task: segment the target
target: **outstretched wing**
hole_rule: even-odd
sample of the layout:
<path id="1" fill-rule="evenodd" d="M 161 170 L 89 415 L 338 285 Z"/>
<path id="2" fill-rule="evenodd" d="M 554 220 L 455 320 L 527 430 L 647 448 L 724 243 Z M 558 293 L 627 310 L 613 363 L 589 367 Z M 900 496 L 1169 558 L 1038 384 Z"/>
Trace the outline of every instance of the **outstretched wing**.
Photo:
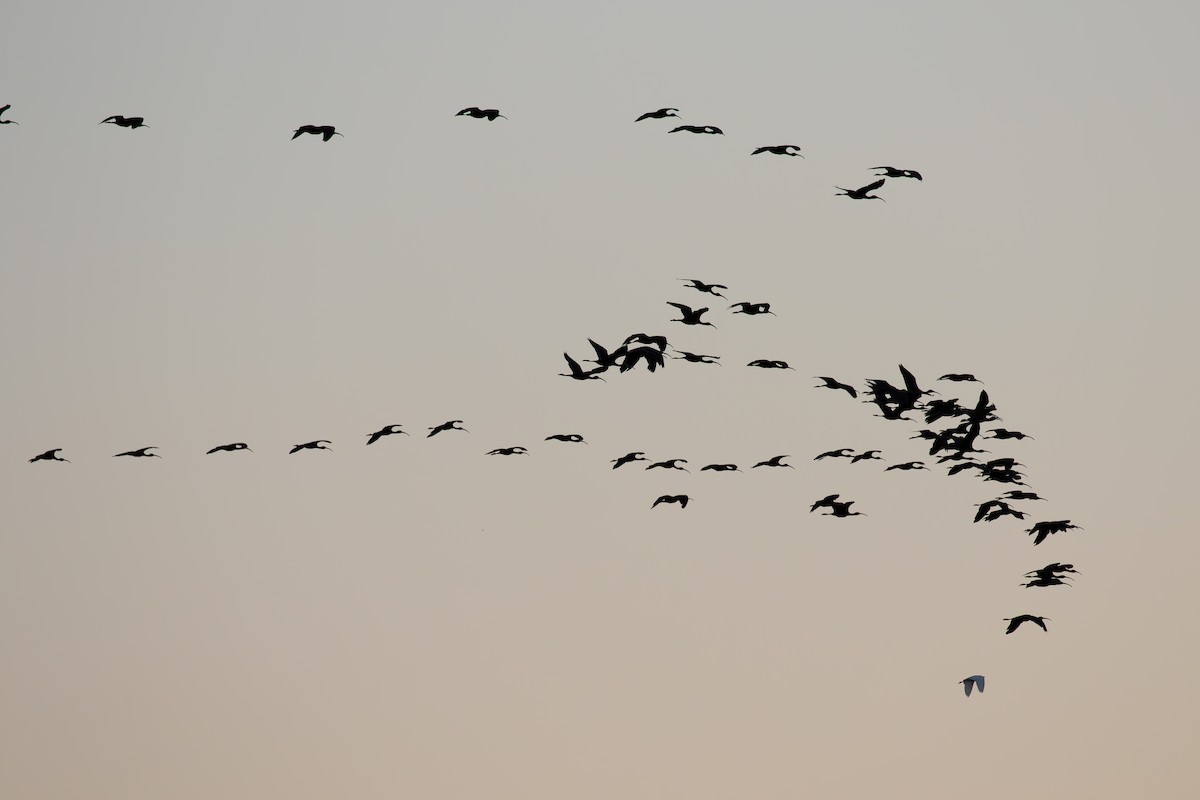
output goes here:
<path id="1" fill-rule="evenodd" d="M 883 186 L 886 180 L 881 178 L 877 181 L 862 187 L 855 191 L 865 194 L 875 190 Z"/>

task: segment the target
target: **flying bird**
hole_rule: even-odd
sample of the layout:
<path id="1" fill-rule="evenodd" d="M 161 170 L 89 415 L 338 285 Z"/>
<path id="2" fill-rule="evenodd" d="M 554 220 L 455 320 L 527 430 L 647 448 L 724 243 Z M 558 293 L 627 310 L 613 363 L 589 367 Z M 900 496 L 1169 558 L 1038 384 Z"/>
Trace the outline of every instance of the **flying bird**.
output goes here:
<path id="1" fill-rule="evenodd" d="M 1025 532 L 1030 535 L 1035 535 L 1034 546 L 1038 545 L 1050 535 L 1076 529 L 1082 529 L 1081 527 L 1073 524 L 1068 520 L 1056 520 L 1052 521 L 1042 521 L 1037 523 Z"/>
<path id="2" fill-rule="evenodd" d="M 782 463 L 782 459 L 791 457 L 785 454 L 786 455 L 777 455 L 765 461 L 760 462 L 756 464 L 751 468 L 766 467 L 784 467 L 794 469 L 793 465 Z M 836 498 L 837 494 L 832 497 Z"/>
<path id="3" fill-rule="evenodd" d="M 984 692 L 985 677 L 981 675 L 972 675 L 959 682 L 963 685 L 966 696 L 970 696 L 973 688 L 977 688 L 980 693 Z"/>
<path id="4" fill-rule="evenodd" d="M 245 442 L 237 442 L 228 444 L 217 446 L 207 451 L 206 454 L 213 454 L 219 452 L 233 452 L 245 450 L 246 451 L 253 452 Z"/>
<path id="5" fill-rule="evenodd" d="M 720 356 L 716 356 L 692 353 L 687 351 L 676 350 L 677 355 L 671 357 L 676 360 L 686 360 L 693 363 L 708 364 L 713 364 L 720 365 L 719 360 Z"/>
<path id="6" fill-rule="evenodd" d="M 671 130 L 669 133 L 681 132 L 688 132 L 698 134 L 703 134 L 724 135 L 722 129 L 712 126 L 708 126 L 682 125 Z"/>
<path id="7" fill-rule="evenodd" d="M 1005 618 L 1009 623 L 1005 635 L 1013 633 L 1022 623 L 1031 621 L 1043 629 L 1043 631 L 1047 631 L 1046 623 L 1050 618 L 1036 616 L 1034 615 L 1024 614 L 1014 618 Z"/>
<path id="8" fill-rule="evenodd" d="M 702 315 L 709 311 L 709 308 L 704 308 L 694 309 L 689 306 L 673 302 L 667 302 L 667 304 L 677 309 L 682 315 L 680 319 L 669 320 L 691 326 L 702 325 L 716 327 L 712 322 L 706 322 L 701 320 Z"/>
<path id="9" fill-rule="evenodd" d="M 689 472 L 691 471 L 679 465 L 689 463 L 686 459 L 675 458 L 664 461 L 656 462 L 652 463 L 645 468 L 647 470 L 658 468 L 674 469 Z"/>
<path id="10" fill-rule="evenodd" d="M 544 441 L 552 441 L 550 440 L 569 443 L 586 443 L 583 436 L 579 434 L 553 434 L 544 438 Z"/>
<path id="11" fill-rule="evenodd" d="M 383 437 L 396 434 L 410 435 L 401 429 L 401 425 L 397 424 L 388 425 L 373 433 L 367 434 L 368 440 L 367 445 L 371 445 Z"/>
<path id="12" fill-rule="evenodd" d="M 645 453 L 640 451 L 636 451 L 627 454 L 617 459 L 612 460 L 614 470 L 628 463 L 636 461 L 648 461 L 645 457 Z"/>
<path id="13" fill-rule="evenodd" d="M 844 502 L 834 501 L 829 503 L 830 513 L 825 515 L 841 518 L 858 515 L 866 515 L 865 513 L 856 511 L 849 511 L 849 507 L 855 503 L 855 501 L 848 501 Z"/>
<path id="14" fill-rule="evenodd" d="M 880 188 L 884 185 L 885 179 L 881 179 L 872 183 L 856 189 L 846 189 L 839 186 L 834 187 L 840 190 L 835 196 L 841 196 L 843 195 L 855 200 L 874 199 L 884 200 L 885 199 L 869 193 Z"/>
<path id="15" fill-rule="evenodd" d="M 688 495 L 663 495 L 656 499 L 652 505 L 653 508 L 662 503 L 672 504 L 676 504 L 685 509 L 690 499 Z"/>
<path id="16" fill-rule="evenodd" d="M 826 451 L 816 456 L 813 460 L 820 460 L 831 457 L 838 458 L 843 458 L 848 457 L 854 452 L 854 448 L 840 448 L 835 450 Z"/>
<path id="17" fill-rule="evenodd" d="M 558 375 L 572 378 L 576 380 L 589 380 L 596 379 L 605 380 L 599 373 L 606 370 L 607 366 L 599 366 L 593 369 L 585 371 L 581 367 L 579 363 L 568 354 L 564 352 L 563 355 L 568 365 L 570 373 L 561 373 Z"/>
<path id="18" fill-rule="evenodd" d="M 489 451 L 486 455 L 497 455 L 506 456 L 528 454 L 528 452 L 526 448 L 522 446 L 516 446 L 512 447 L 499 448 Z"/>
<path id="19" fill-rule="evenodd" d="M 921 461 L 909 461 L 888 466 L 884 471 L 899 470 L 907 471 L 914 470 L 929 470 Z"/>
<path id="20" fill-rule="evenodd" d="M 1004 439 L 1011 439 L 1022 440 L 1027 438 L 1031 439 L 1034 438 L 1022 432 L 1009 430 L 1002 428 L 996 428 L 988 431 L 991 435 L 983 438 Z"/>
<path id="21" fill-rule="evenodd" d="M 837 390 L 844 390 L 853 398 L 857 398 L 857 392 L 854 387 L 840 382 L 831 377 L 823 376 L 815 376 L 815 378 L 824 382 L 824 383 L 813 388 L 827 388 Z"/>
<path id="22" fill-rule="evenodd" d="M 851 458 L 851 464 L 864 460 L 884 460 L 878 455 L 881 451 L 876 449 L 872 449 L 855 455 Z"/>
<path id="23" fill-rule="evenodd" d="M 708 464 L 700 469 L 700 471 L 716 471 L 720 472 L 741 471 L 735 464 Z"/>
<path id="24" fill-rule="evenodd" d="M 334 135 L 344 136 L 344 134 L 336 131 L 334 126 L 328 125 L 320 126 L 308 124 L 309 125 L 303 125 L 294 131 L 292 138 L 293 140 L 303 134 L 307 134 L 320 135 L 324 141 L 328 142 Z"/>
<path id="25" fill-rule="evenodd" d="M 940 376 L 938 380 L 957 382 L 978 382 L 978 380 L 973 374 L 965 373 L 951 373 Z"/>
<path id="26" fill-rule="evenodd" d="M 920 173 L 914 170 L 900 169 L 889 166 L 877 166 L 870 169 L 883 170 L 884 172 L 876 174 L 891 178 L 914 178 L 920 181 L 923 179 Z"/>
<path id="27" fill-rule="evenodd" d="M 46 460 L 49 461 L 59 461 L 69 463 L 69 460 L 56 455 L 62 451 L 62 448 L 56 448 L 44 452 L 29 459 L 29 463 Z M 0 109 L 0 113 L 2 113 L 4 109 Z M 9 107 L 6 105 L 5 109 Z"/>
<path id="28" fill-rule="evenodd" d="M 840 494 L 834 493 L 814 502 L 810 508 L 810 513 L 821 507 L 831 507 L 837 500 L 840 496 Z"/>
<path id="29" fill-rule="evenodd" d="M 98 124 L 103 124 L 108 123 L 116 125 L 120 127 L 134 129 L 142 127 L 149 127 L 144 124 L 144 117 L 126 117 L 118 115 L 114 115 L 103 120 Z"/>
<path id="30" fill-rule="evenodd" d="M 112 457 L 120 457 L 124 456 L 131 457 L 157 457 L 162 458 L 159 454 L 147 452 L 150 450 L 159 448 L 153 446 L 137 449 L 116 454 Z"/>
<path id="31" fill-rule="evenodd" d="M 11 104 L 6 104 L 0 108 L 0 115 L 2 115 L 6 112 L 11 108 Z M 0 124 L 20 124 L 15 121 L 10 119 L 0 119 Z"/>
<path id="32" fill-rule="evenodd" d="M 479 119 L 485 118 L 491 121 L 495 121 L 496 117 L 508 119 L 496 109 L 483 109 L 476 107 L 467 107 L 456 113 L 456 116 L 468 115 L 474 118 Z"/>
<path id="33" fill-rule="evenodd" d="M 728 289 L 727 286 L 719 284 L 708 284 L 696 279 L 686 279 L 682 278 L 678 280 L 686 282 L 688 286 L 702 292 L 708 293 L 720 297 L 726 297 L 715 290 L 717 289 Z"/>
<path id="34" fill-rule="evenodd" d="M 756 155 L 764 152 L 779 155 L 805 157 L 800 153 L 801 147 L 794 145 L 778 145 L 774 146 L 767 146 L 759 147 L 752 152 L 751 155 Z"/>
<path id="35" fill-rule="evenodd" d="M 640 115 L 634 122 L 639 122 L 646 119 L 661 119 L 671 117 L 678 118 L 678 109 L 672 108 L 662 108 L 655 111 L 647 112 Z"/>
<path id="36" fill-rule="evenodd" d="M 467 429 L 461 427 L 463 420 L 451 420 L 430 428 L 426 438 L 430 438 L 444 431 L 459 431 L 468 432 Z"/>
<path id="37" fill-rule="evenodd" d="M 325 446 L 332 443 L 328 440 L 316 440 L 305 443 L 294 445 L 288 454 L 293 454 L 300 451 L 309 449 L 314 450 L 324 450 L 331 451 L 331 448 Z"/>
<path id="38" fill-rule="evenodd" d="M 767 369 L 794 369 L 786 361 L 763 359 L 757 359 L 748 363 L 747 366 L 752 367 L 757 367 Z"/>
<path id="39" fill-rule="evenodd" d="M 644 333 L 639 332 L 631 335 L 626 338 L 623 343 L 626 346 L 634 343 L 652 345 L 656 347 L 661 351 L 665 351 L 669 345 L 666 337 L 661 335 L 652 336 Z"/>
<path id="40" fill-rule="evenodd" d="M 658 368 L 664 366 L 664 350 L 653 346 L 643 346 L 628 349 L 618 371 L 622 373 L 632 370 L 639 361 L 645 361 L 648 371 L 653 372 Z"/>
<path id="41" fill-rule="evenodd" d="M 761 303 L 737 302 L 728 307 L 732 309 L 738 308 L 733 313 L 740 313 L 748 315 L 752 315 L 769 314 L 778 316 L 770 310 L 770 303 Z"/>

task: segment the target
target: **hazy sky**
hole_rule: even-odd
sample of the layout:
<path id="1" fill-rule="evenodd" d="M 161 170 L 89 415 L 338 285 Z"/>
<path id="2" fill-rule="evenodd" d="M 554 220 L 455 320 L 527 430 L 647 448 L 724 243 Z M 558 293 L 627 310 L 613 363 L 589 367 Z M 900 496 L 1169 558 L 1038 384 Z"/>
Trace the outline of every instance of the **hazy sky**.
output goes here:
<path id="1" fill-rule="evenodd" d="M 1197 394 L 1194 134 L 1199 126 L 1195 3 L 733 3 L 455 4 L 119 3 L 11 3 L 4 14 L 0 98 L 19 125 L 0 126 L 0 354 L 5 432 L 0 474 L 0 796 L 30 800 L 605 799 L 845 798 L 1196 797 L 1200 650 L 1192 399 Z M 831 447 L 880 448 L 889 464 L 925 455 L 909 424 L 885 421 L 809 376 L 897 379 L 901 362 L 929 387 L 945 371 L 978 374 L 1008 426 L 1036 437 L 991 447 L 1021 460 L 1044 503 L 1029 503 L 1030 521 L 971 524 L 974 506 L 998 493 L 974 478 L 811 459 Z M 720 368 L 686 364 L 583 383 L 563 379 L 563 351 L 589 356 L 588 336 L 613 346 L 633 331 L 667 334 L 679 348 L 722 356 Z M 664 473 L 608 464 L 626 452 L 743 465 L 744 474 Z M 921 170 L 925 181 L 888 180 L 878 203 L 834 197 L 834 186 L 862 186 L 877 163 Z M 738 317 L 676 280 L 687 276 L 730 285 L 729 299 L 771 303 L 778 316 Z M 1052 561 L 1073 562 L 1083 573 L 1072 588 L 1018 589 L 1021 574 Z M 673 121 L 632 121 L 663 105 L 726 136 L 667 135 Z M 810 502 L 834 491 L 869 516 L 834 520 L 807 513 Z M 1033 520 L 1066 518 L 1085 527 L 1034 547 L 1023 531 Z M 717 329 L 681 327 L 667 300 L 710 306 Z M 1004 634 L 1005 616 L 1044 614 L 1050 629 Z M 749 155 L 757 145 L 801 144 L 806 159 Z M 288 138 L 307 123 L 336 125 L 345 139 Z M 364 448 L 367 433 L 393 422 L 414 432 Z M 96 125 L 112 113 L 147 118 L 141 131 Z M 425 429 L 454 417 L 471 431 L 425 439 Z M 509 120 L 455 118 L 456 110 L 496 106 Z M 988 691 L 965 699 L 957 680 L 982 672 Z M 746 369 L 752 358 L 787 359 L 796 372 Z M 662 493 L 692 495 L 688 509 L 649 506 Z M 149 445 L 164 459 L 111 459 L 112 453 Z M 795 471 L 747 468 L 786 452 Z M 317 437 L 332 440 L 333 452 L 286 452 Z M 254 453 L 203 454 L 229 441 L 248 441 Z M 527 445 L 528 457 L 487 458 L 487 449 Z M 944 396 L 974 400 L 973 386 L 937 384 Z M 55 446 L 72 464 L 26 463 Z M 584 434 L 587 446 L 542 441 L 556 432 Z"/>

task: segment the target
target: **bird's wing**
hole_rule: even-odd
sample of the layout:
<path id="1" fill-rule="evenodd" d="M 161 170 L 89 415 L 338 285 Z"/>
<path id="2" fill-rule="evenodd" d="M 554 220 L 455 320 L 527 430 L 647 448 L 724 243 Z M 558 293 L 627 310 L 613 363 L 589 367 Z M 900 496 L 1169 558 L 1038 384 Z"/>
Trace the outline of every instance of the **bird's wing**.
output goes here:
<path id="1" fill-rule="evenodd" d="M 877 181 L 862 187 L 856 191 L 864 193 L 864 194 L 877 189 L 883 186 L 886 180 L 881 178 Z"/>
<path id="2" fill-rule="evenodd" d="M 974 684 L 973 678 L 966 678 L 961 682 L 963 686 L 964 690 L 966 696 L 970 697 Z"/>
<path id="3" fill-rule="evenodd" d="M 573 359 L 570 355 L 564 352 L 563 356 L 567 362 L 572 374 L 582 374 L 582 369 L 578 362 Z"/>
<path id="4" fill-rule="evenodd" d="M 975 675 L 970 677 L 971 678 L 979 692 L 982 693 L 985 687 L 985 676 L 979 675 Z"/>
<path id="5" fill-rule="evenodd" d="M 691 307 L 683 304 L 668 301 L 667 304 L 674 307 L 679 310 L 682 314 L 686 316 L 692 314 L 693 312 Z"/>

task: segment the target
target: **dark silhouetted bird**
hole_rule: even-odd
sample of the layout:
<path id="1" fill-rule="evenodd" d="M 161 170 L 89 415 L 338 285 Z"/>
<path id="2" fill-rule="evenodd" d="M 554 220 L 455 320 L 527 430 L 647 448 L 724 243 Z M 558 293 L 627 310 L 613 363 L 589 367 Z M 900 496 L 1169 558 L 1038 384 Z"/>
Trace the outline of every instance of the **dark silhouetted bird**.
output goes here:
<path id="1" fill-rule="evenodd" d="M 371 445 L 383 437 L 396 434 L 409 435 L 408 433 L 402 430 L 400 424 L 391 424 L 373 433 L 367 434 L 368 438 L 367 445 Z"/>
<path id="2" fill-rule="evenodd" d="M 617 459 L 612 460 L 614 470 L 626 464 L 637 461 L 648 461 L 645 457 L 645 453 L 641 451 L 636 451 L 627 454 Z"/>
<path id="3" fill-rule="evenodd" d="M 1052 577 L 1036 578 L 1025 583 L 1019 585 L 1026 588 L 1044 588 L 1061 585 L 1069 587 L 1071 584 L 1061 577 L 1053 576 Z"/>
<path id="4" fill-rule="evenodd" d="M 966 696 L 970 696 L 973 688 L 977 688 L 980 693 L 984 692 L 985 681 L 985 677 L 981 675 L 972 675 L 959 682 L 963 685 Z"/>
<path id="5" fill-rule="evenodd" d="M 1027 438 L 1031 439 L 1034 438 L 1019 431 L 1013 431 L 1002 428 L 996 428 L 988 431 L 991 435 L 983 438 L 1002 439 L 1011 439 L 1022 440 Z"/>
<path id="6" fill-rule="evenodd" d="M 319 126 L 308 124 L 301 126 L 295 130 L 292 138 L 293 140 L 303 134 L 320 135 L 324 141 L 328 142 L 334 135 L 339 135 L 344 137 L 344 134 L 336 131 L 334 126 L 328 125 Z"/>
<path id="7" fill-rule="evenodd" d="M 671 130 L 669 133 L 682 132 L 688 132 L 698 134 L 707 134 L 724 135 L 722 129 L 712 126 L 682 125 Z"/>
<path id="8" fill-rule="evenodd" d="M 114 115 L 102 120 L 100 124 L 110 123 L 121 127 L 133 129 L 142 127 L 146 127 L 143 117 L 126 117 L 118 115 Z"/>
<path id="9" fill-rule="evenodd" d="M 705 293 L 707 293 L 723 298 L 726 296 L 714 290 L 719 289 L 728 289 L 727 286 L 719 284 L 708 284 L 696 279 L 678 279 L 687 283 L 689 287 Z"/>
<path id="10" fill-rule="evenodd" d="M 253 452 L 245 442 L 236 442 L 215 447 L 207 451 L 206 454 L 213 454 L 219 452 L 227 452 L 246 451 Z"/>
<path id="11" fill-rule="evenodd" d="M 856 463 L 865 460 L 883 460 L 878 454 L 882 451 L 873 449 L 854 455 L 851 459 L 851 463 Z"/>
<path id="12" fill-rule="evenodd" d="M 734 464 L 708 464 L 700 469 L 700 471 L 716 471 L 721 472 L 742 471 Z"/>
<path id="13" fill-rule="evenodd" d="M 1046 500 L 1035 493 L 1026 491 L 1016 490 L 1011 490 L 1001 495 L 1002 498 L 1010 500 Z"/>
<path id="14" fill-rule="evenodd" d="M 709 311 L 709 308 L 704 308 L 694 309 L 689 306 L 682 304 L 668 301 L 667 304 L 677 309 L 682 315 L 680 319 L 669 320 L 693 326 L 702 325 L 716 327 L 712 322 L 706 322 L 701 320 L 702 315 Z"/>
<path id="15" fill-rule="evenodd" d="M 835 503 L 840 496 L 840 494 L 836 493 L 835 494 L 831 494 L 813 503 L 810 508 L 810 513 L 821 507 L 832 507 L 832 504 Z"/>
<path id="16" fill-rule="evenodd" d="M 657 347 L 661 351 L 665 351 L 669 345 L 666 337 L 661 335 L 652 336 L 644 333 L 639 332 L 628 336 L 624 341 L 623 345 L 629 345 L 634 343 L 650 345 Z"/>
<path id="17" fill-rule="evenodd" d="M 28 460 L 30 464 L 39 461 L 59 461 L 69 463 L 69 460 L 56 455 L 62 451 L 62 448 L 56 448 L 44 452 Z M 4 109 L 0 109 L 1 114 Z"/>
<path id="18" fill-rule="evenodd" d="M 868 194 L 871 192 L 878 189 L 884 185 L 885 180 L 881 179 L 872 183 L 856 189 L 845 189 L 842 187 L 834 186 L 840 190 L 835 196 L 847 196 L 852 199 L 860 200 L 869 199 L 875 199 L 884 200 L 880 196 Z"/>
<path id="19" fill-rule="evenodd" d="M 493 455 L 507 456 L 529 454 L 526 448 L 522 446 L 515 446 L 493 449 L 486 454 Z"/>
<path id="20" fill-rule="evenodd" d="M 978 382 L 978 380 L 973 374 L 961 373 L 951 373 L 940 376 L 938 380 L 957 382 Z"/>
<path id="21" fill-rule="evenodd" d="M 686 351 L 676 350 L 677 355 L 672 357 L 676 360 L 686 360 L 693 363 L 710 364 L 720 365 L 718 361 L 720 357 L 711 355 L 697 354 Z"/>
<path id="22" fill-rule="evenodd" d="M 552 435 L 545 437 L 545 441 L 556 441 L 570 443 L 586 443 L 583 436 L 579 434 L 552 434 Z"/>
<path id="23" fill-rule="evenodd" d="M 801 147 L 794 145 L 778 145 L 774 146 L 767 146 L 759 147 L 750 154 L 755 155 L 763 153 L 769 153 L 779 155 L 805 157 L 800 153 Z"/>
<path id="24" fill-rule="evenodd" d="M 1081 527 L 1073 524 L 1068 520 L 1056 520 L 1052 521 L 1042 521 L 1037 523 L 1027 530 L 1027 534 L 1035 536 L 1034 544 L 1035 546 L 1041 543 L 1050 535 L 1063 532 L 1070 530 L 1082 530 Z"/>
<path id="25" fill-rule="evenodd" d="M 843 458 L 848 457 L 854 452 L 854 448 L 840 448 L 835 450 L 826 451 L 816 456 L 813 460 L 820 460 L 831 457 L 836 458 Z"/>
<path id="26" fill-rule="evenodd" d="M 731 309 L 739 309 L 732 312 L 753 316 L 754 315 L 768 314 L 778 316 L 770 310 L 770 303 L 761 303 L 737 302 L 728 307 Z"/>
<path id="27" fill-rule="evenodd" d="M 679 465 L 688 463 L 689 462 L 685 459 L 676 458 L 663 461 L 651 463 L 644 469 L 648 470 L 656 468 L 662 468 L 679 470 L 689 472 L 691 471 Z"/>
<path id="28" fill-rule="evenodd" d="M 918 470 L 929 470 L 921 461 L 909 461 L 888 466 L 884 471 L 901 470 L 905 471 Z"/>
<path id="29" fill-rule="evenodd" d="M 877 173 L 877 175 L 882 175 L 889 178 L 914 178 L 918 180 L 924 180 L 918 171 L 912 170 L 900 169 L 889 166 L 879 166 L 871 168 L 877 170 L 885 170 L 881 173 Z"/>
<path id="30" fill-rule="evenodd" d="M 847 502 L 832 501 L 827 505 L 830 509 L 830 513 L 824 516 L 832 516 L 842 518 L 858 515 L 866 515 L 865 513 L 856 511 L 850 511 L 849 507 L 855 503 L 855 501 L 845 501 Z"/>
<path id="31" fill-rule="evenodd" d="M 2 115 L 6 112 L 11 108 L 11 104 L 6 104 L 0 108 L 0 115 Z M 0 124 L 20 124 L 15 121 L 10 119 L 0 119 Z"/>
<path id="32" fill-rule="evenodd" d="M 748 363 L 747 366 L 768 369 L 794 369 L 786 361 L 763 359 L 757 359 Z"/>
<path id="33" fill-rule="evenodd" d="M 1047 632 L 1047 628 L 1045 624 L 1050 618 L 1026 614 L 1013 618 L 1004 618 L 1010 623 L 1007 628 L 1006 634 L 1010 634 L 1016 630 L 1022 624 L 1029 621 L 1033 622 Z"/>
<path id="34" fill-rule="evenodd" d="M 288 454 L 293 454 L 302 450 L 326 450 L 331 451 L 331 448 L 326 446 L 332 443 L 328 440 L 315 440 L 306 443 L 294 445 Z"/>
<path id="35" fill-rule="evenodd" d="M 593 348 L 596 354 L 596 359 L 584 359 L 589 363 L 594 363 L 598 365 L 599 371 L 603 371 L 611 367 L 618 366 L 628 351 L 628 347 L 624 345 L 610 353 L 606 348 L 589 338 L 589 343 Z"/>
<path id="36" fill-rule="evenodd" d="M 485 118 L 491 121 L 495 121 L 496 117 L 508 119 L 496 109 L 483 109 L 476 107 L 469 107 L 457 112 L 455 116 L 460 116 L 467 115 L 477 119 L 481 119 Z"/>
<path id="37" fill-rule="evenodd" d="M 647 119 L 661 119 L 671 117 L 678 118 L 678 109 L 672 108 L 662 108 L 655 111 L 643 113 L 634 121 L 637 122 Z"/>
<path id="38" fill-rule="evenodd" d="M 995 499 L 977 505 L 978 509 L 973 521 L 977 523 L 981 521 L 992 522 L 1004 516 L 1012 516 L 1018 519 L 1022 519 L 1026 516 L 1025 512 L 1014 509 L 1007 503 L 999 499 Z"/>
<path id="39" fill-rule="evenodd" d="M 671 504 L 678 504 L 681 508 L 685 508 L 690 500 L 689 496 L 685 495 L 663 495 L 656 499 L 652 505 L 653 508 L 662 503 Z"/>
<path id="40" fill-rule="evenodd" d="M 159 454 L 147 452 L 158 447 L 150 446 L 135 450 L 127 451 L 116 454 L 112 457 L 120 457 L 124 456 L 133 457 L 157 457 L 162 458 Z"/>
<path id="41" fill-rule="evenodd" d="M 857 392 L 854 387 L 840 382 L 831 377 L 823 376 L 815 376 L 815 378 L 824 382 L 823 385 L 819 385 L 813 388 L 826 388 L 845 391 L 853 398 L 857 398 Z"/>
<path id="42" fill-rule="evenodd" d="M 602 365 L 590 370 L 583 370 L 578 362 L 568 354 L 564 352 L 563 355 L 568 364 L 570 371 L 569 373 L 561 373 L 558 375 L 572 378 L 576 380 L 587 380 L 596 379 L 605 380 L 599 373 L 604 371 L 608 368 Z"/>
<path id="43" fill-rule="evenodd" d="M 777 455 L 765 461 L 755 464 L 753 468 L 764 467 L 779 467 L 794 468 L 793 465 L 782 463 L 782 459 L 790 457 L 791 456 L 784 454 L 786 455 Z"/>
<path id="44" fill-rule="evenodd" d="M 649 372 L 654 372 L 657 368 L 665 366 L 664 351 L 653 346 L 641 346 L 629 349 L 626 353 L 619 369 L 621 373 L 632 370 L 639 361 L 644 361 Z"/>
<path id="45" fill-rule="evenodd" d="M 468 432 L 466 428 L 461 427 L 463 420 L 451 420 L 430 428 L 426 438 L 430 438 L 444 431 L 459 431 Z"/>
<path id="46" fill-rule="evenodd" d="M 1075 569 L 1073 564 L 1067 563 L 1054 562 L 1043 567 L 1025 574 L 1025 577 L 1037 578 L 1041 579 L 1055 577 L 1059 577 L 1059 573 L 1082 574 Z"/>

